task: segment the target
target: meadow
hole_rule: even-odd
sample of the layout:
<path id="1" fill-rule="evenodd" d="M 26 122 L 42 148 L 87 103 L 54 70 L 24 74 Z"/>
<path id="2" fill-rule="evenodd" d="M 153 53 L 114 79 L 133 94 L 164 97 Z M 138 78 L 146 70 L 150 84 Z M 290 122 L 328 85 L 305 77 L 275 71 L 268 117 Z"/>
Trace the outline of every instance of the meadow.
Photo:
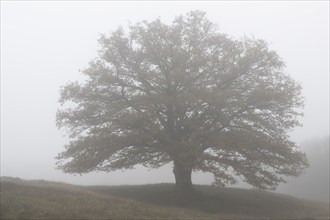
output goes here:
<path id="1" fill-rule="evenodd" d="M 159 184 L 124 186 L 80 186 L 57 182 L 38 180 L 25 180 L 7 177 L 1 177 L 1 219 L 329 219 L 329 204 L 301 199 L 281 194 L 252 189 L 228 188 L 222 188 L 203 185 L 196 185 L 193 193 L 179 193 L 173 190 L 174 184 Z"/>

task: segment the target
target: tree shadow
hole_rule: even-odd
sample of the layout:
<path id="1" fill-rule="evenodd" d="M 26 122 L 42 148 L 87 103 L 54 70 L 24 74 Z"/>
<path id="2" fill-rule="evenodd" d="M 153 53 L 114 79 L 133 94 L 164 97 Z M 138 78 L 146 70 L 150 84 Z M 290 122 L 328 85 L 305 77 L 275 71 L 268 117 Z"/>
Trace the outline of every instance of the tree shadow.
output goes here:
<path id="1" fill-rule="evenodd" d="M 174 184 L 155 184 L 153 185 L 129 186 L 97 187 L 93 187 L 92 190 L 100 193 L 133 200 L 146 203 L 170 207 L 196 209 L 207 213 L 218 214 L 234 214 L 246 216 L 251 216 L 261 218 L 270 218 L 287 216 L 287 218 L 296 217 L 299 211 L 303 214 L 304 209 L 303 205 L 299 203 L 297 199 L 288 196 L 257 190 L 253 190 L 233 188 L 223 188 L 195 185 L 193 191 L 182 192 L 174 191 Z"/>

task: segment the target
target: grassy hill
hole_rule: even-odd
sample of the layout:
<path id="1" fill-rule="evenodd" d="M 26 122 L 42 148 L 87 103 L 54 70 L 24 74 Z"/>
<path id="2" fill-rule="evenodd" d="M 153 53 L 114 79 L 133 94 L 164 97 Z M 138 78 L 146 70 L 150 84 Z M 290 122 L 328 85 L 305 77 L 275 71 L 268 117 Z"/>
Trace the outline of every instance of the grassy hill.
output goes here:
<path id="1" fill-rule="evenodd" d="M 173 184 L 164 184 L 129 186 L 78 186 L 61 183 L 42 181 L 27 181 L 16 178 L 1 177 L 1 219 L 108 219 L 171 219 L 176 218 L 189 219 L 329 219 L 329 204 L 303 200 L 281 194 L 267 192 L 263 191 L 232 188 L 216 188 L 209 186 L 197 185 L 194 193 L 187 195 L 183 195 L 173 191 Z"/>

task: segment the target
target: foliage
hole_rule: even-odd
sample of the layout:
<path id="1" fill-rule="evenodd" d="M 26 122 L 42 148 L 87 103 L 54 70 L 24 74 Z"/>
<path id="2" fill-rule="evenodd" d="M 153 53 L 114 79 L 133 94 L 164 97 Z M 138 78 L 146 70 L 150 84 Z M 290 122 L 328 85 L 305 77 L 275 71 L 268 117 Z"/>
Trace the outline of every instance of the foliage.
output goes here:
<path id="1" fill-rule="evenodd" d="M 198 170 L 213 173 L 216 185 L 235 184 L 237 176 L 253 186 L 264 189 L 268 188 L 273 189 L 280 182 L 284 182 L 284 176 L 297 176 L 308 165 L 305 155 L 297 150 L 296 144 L 288 139 L 288 131 L 299 124 L 297 119 L 302 113 L 298 111 L 303 105 L 300 86 L 284 70 L 285 64 L 275 52 L 269 49 L 266 41 L 245 37 L 238 40 L 219 33 L 216 25 L 208 20 L 203 12 L 195 11 L 176 18 L 171 25 L 163 24 L 160 19 L 151 22 L 145 21 L 129 27 L 126 32 L 122 27 L 99 39 L 101 47 L 99 54 L 82 73 L 88 78 L 84 83 L 72 82 L 62 88 L 60 101 L 62 106 L 57 115 L 57 126 L 67 128 L 72 139 L 64 151 L 58 155 L 58 167 L 67 173 L 84 173 L 94 171 L 112 171 L 118 169 L 128 169 L 138 164 L 154 168 L 173 162 L 180 171 L 194 171 Z"/>

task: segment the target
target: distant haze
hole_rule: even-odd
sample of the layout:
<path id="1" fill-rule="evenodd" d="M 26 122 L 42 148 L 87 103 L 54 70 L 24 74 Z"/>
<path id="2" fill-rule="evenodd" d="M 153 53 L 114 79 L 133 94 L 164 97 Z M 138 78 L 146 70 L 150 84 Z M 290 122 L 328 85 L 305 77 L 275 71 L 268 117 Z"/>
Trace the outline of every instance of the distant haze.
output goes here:
<path id="1" fill-rule="evenodd" d="M 306 169 L 304 174 L 296 178 L 289 178 L 287 184 L 281 184 L 278 189 L 279 192 L 288 193 L 292 195 L 304 198 L 326 202 L 329 202 L 329 176 L 330 172 L 329 163 L 329 136 L 325 136 L 327 137 L 310 139 L 302 143 L 302 150 L 306 152 L 308 159 L 310 163 L 310 167 Z"/>
<path id="2" fill-rule="evenodd" d="M 292 131 L 290 135 L 298 144 L 304 144 L 303 150 L 311 156 L 311 160 L 316 161 L 322 157 L 325 162 L 319 166 L 311 163 L 311 173 L 296 180 L 303 184 L 309 184 L 316 175 L 315 170 L 322 172 L 329 168 L 329 1 L 271 1 L 241 1 L 229 2 L 225 1 L 159 2 L 133 2 L 125 1 L 121 2 L 57 1 L 45 2 L 37 1 L 31 2 L 19 1 L 15 2 L 1 1 L 1 176 L 9 176 L 30 179 L 42 179 L 60 181 L 84 185 L 100 185 L 139 184 L 165 182 L 175 182 L 170 166 L 150 171 L 141 167 L 128 171 L 121 171 L 110 173 L 96 173 L 79 176 L 64 174 L 55 169 L 55 157 L 68 141 L 64 130 L 58 130 L 55 124 L 55 115 L 58 107 L 59 89 L 68 82 L 82 79 L 79 70 L 84 69 L 97 54 L 98 46 L 97 41 L 101 33 L 108 33 L 120 26 L 125 26 L 144 20 L 153 20 L 159 17 L 166 23 L 170 23 L 175 17 L 192 10 L 204 10 L 211 21 L 219 24 L 220 31 L 236 38 L 247 35 L 266 40 L 270 44 L 270 48 L 276 51 L 287 64 L 287 72 L 302 85 L 305 102 L 304 116 L 301 120 L 303 126 Z M 280 191 L 308 198 L 326 201 L 326 192 L 302 193 L 310 188 L 304 186 L 294 189 L 289 185 L 280 187 Z M 212 179 L 209 174 L 194 174 L 193 183 L 210 184 Z M 324 154 L 313 153 L 316 146 L 322 146 L 309 140 L 315 140 L 318 144 L 321 139 L 325 140 Z M 329 182 L 325 183 L 325 187 L 329 186 Z"/>

